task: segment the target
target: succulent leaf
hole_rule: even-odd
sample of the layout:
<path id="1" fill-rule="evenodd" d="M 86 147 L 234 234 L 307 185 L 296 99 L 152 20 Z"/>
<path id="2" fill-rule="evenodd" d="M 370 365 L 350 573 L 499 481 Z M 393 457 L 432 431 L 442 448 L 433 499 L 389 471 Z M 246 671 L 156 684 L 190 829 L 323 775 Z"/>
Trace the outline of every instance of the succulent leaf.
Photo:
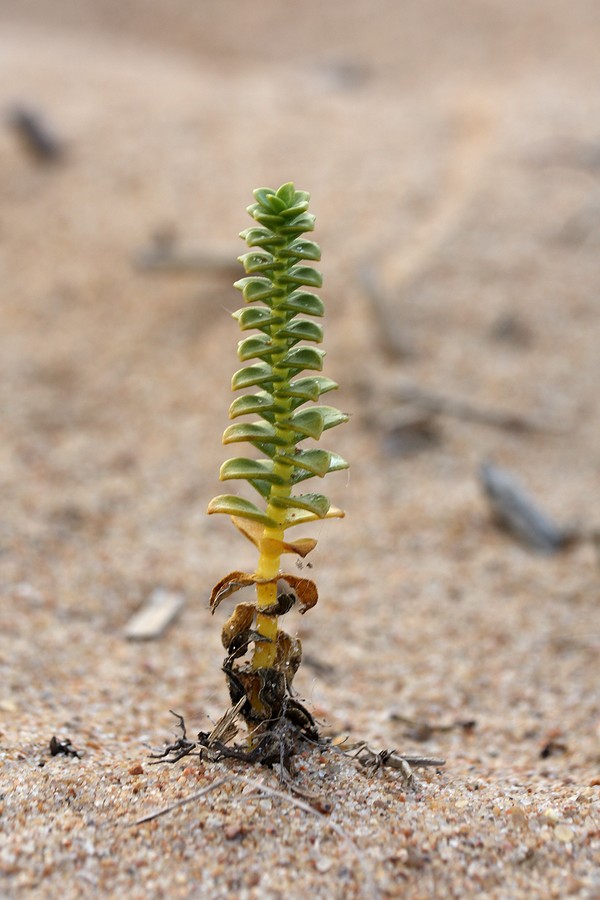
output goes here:
<path id="1" fill-rule="evenodd" d="M 279 257 L 283 259 L 298 259 L 316 261 L 321 260 L 321 253 L 319 245 L 315 242 L 302 238 L 297 238 L 290 242 L 287 248 L 283 248 L 279 253 Z"/>
<path id="2" fill-rule="evenodd" d="M 257 413 L 270 422 L 273 422 L 274 412 L 277 408 L 273 399 L 270 395 L 265 392 L 258 392 L 253 394 L 242 395 L 232 402 L 229 409 L 229 416 L 231 419 L 244 415 Z"/>
<path id="3" fill-rule="evenodd" d="M 320 395 L 334 389 L 338 388 L 337 383 L 326 377 L 321 375 L 315 375 L 308 377 L 300 378 L 285 385 L 279 386 L 274 391 L 274 396 L 284 398 L 291 398 L 291 408 L 294 409 L 306 401 L 309 400 L 315 401 L 319 399 Z"/>
<path id="4" fill-rule="evenodd" d="M 239 342 L 238 347 L 238 358 L 243 362 L 253 358 L 267 359 L 277 352 L 277 348 L 273 344 L 271 338 L 264 334 L 262 335 L 253 335 Z"/>
<path id="5" fill-rule="evenodd" d="M 300 265 L 294 265 L 288 269 L 286 273 L 281 277 L 281 281 L 286 284 L 305 285 L 320 288 L 322 285 L 322 278 L 321 273 L 311 267 Z"/>
<path id="6" fill-rule="evenodd" d="M 287 296 L 284 303 L 281 304 L 279 308 L 283 310 L 295 313 L 301 313 L 318 317 L 323 317 L 325 312 L 324 304 L 320 297 L 310 292 L 298 290 L 296 290 Z"/>
<path id="7" fill-rule="evenodd" d="M 321 326 L 307 319 L 298 319 L 291 322 L 280 330 L 280 335 L 295 343 L 301 340 L 308 340 L 319 344 L 323 339 L 323 330 Z"/>
<path id="8" fill-rule="evenodd" d="M 268 483 L 281 485 L 285 483 L 285 479 L 280 475 L 273 471 L 274 462 L 244 458 L 232 458 L 223 463 L 220 470 L 220 480 L 241 479 L 252 480 L 258 478 Z"/>
<path id="9" fill-rule="evenodd" d="M 211 500 L 207 510 L 208 514 L 222 513 L 231 516 L 246 518 L 259 522 L 268 527 L 273 528 L 277 526 L 277 522 L 273 519 L 265 514 L 259 507 L 244 498 L 233 495 L 220 495 Z"/>
<path id="10" fill-rule="evenodd" d="M 280 325 L 284 324 L 285 320 L 282 316 L 274 316 L 271 311 L 262 307 L 245 307 L 231 314 L 237 320 L 241 330 L 247 330 L 255 328 L 270 334 L 270 326 L 274 324 Z"/>
<path id="11" fill-rule="evenodd" d="M 272 281 L 264 276 L 251 275 L 234 282 L 234 286 L 242 292 L 245 301 L 248 303 L 259 301 L 264 301 L 274 296 L 276 289 Z"/>
<path id="12" fill-rule="evenodd" d="M 312 407 L 295 413 L 286 420 L 296 433 L 318 440 L 323 432 L 324 422 L 320 407 Z"/>
<path id="13" fill-rule="evenodd" d="M 321 371 L 323 366 L 323 358 L 326 351 L 311 347 L 302 346 L 290 349 L 282 361 L 282 365 L 289 369 L 297 371 L 305 369 Z"/>
<path id="14" fill-rule="evenodd" d="M 260 363 L 255 365 L 249 366 L 237 371 L 232 378 L 232 391 L 256 385 L 262 385 L 274 382 L 274 376 L 272 367 L 266 363 Z"/>
<path id="15" fill-rule="evenodd" d="M 349 417 L 348 415 L 333 407 L 325 406 L 321 406 L 318 408 L 322 411 L 323 419 L 323 430 L 327 430 L 339 424 L 342 424 L 348 421 Z"/>
<path id="16" fill-rule="evenodd" d="M 279 507 L 306 510 L 321 518 L 325 517 L 330 507 L 330 502 L 327 497 L 321 494 L 311 493 L 282 497 L 276 496 L 272 497 L 272 504 Z"/>
<path id="17" fill-rule="evenodd" d="M 226 444 L 243 441 L 266 441 L 284 444 L 284 439 L 278 435 L 274 426 L 266 422 L 245 422 L 243 423 L 237 423 L 227 427 L 223 435 L 223 443 Z"/>

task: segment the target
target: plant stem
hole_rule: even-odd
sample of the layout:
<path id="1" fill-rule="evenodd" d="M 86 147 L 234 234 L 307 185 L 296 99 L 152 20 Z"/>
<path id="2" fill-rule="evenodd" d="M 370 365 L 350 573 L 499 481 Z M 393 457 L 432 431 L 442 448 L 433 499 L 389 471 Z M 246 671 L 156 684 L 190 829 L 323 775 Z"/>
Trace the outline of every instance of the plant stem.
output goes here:
<path id="1" fill-rule="evenodd" d="M 272 502 L 276 498 L 288 498 L 291 494 L 291 477 L 294 467 L 281 459 L 280 454 L 292 455 L 295 447 L 295 435 L 287 423 L 291 408 L 291 399 L 277 396 L 277 384 L 288 384 L 290 371 L 281 364 L 289 349 L 289 341 L 279 333 L 287 322 L 287 315 L 279 307 L 284 303 L 288 292 L 287 287 L 279 281 L 279 273 L 286 270 L 286 260 L 276 253 L 272 280 L 275 288 L 272 308 L 274 313 L 279 312 L 270 328 L 270 335 L 273 348 L 272 365 L 274 378 L 273 393 L 276 402 L 275 419 L 276 440 L 280 449 L 274 460 L 274 474 L 281 476 L 284 483 L 271 485 L 266 514 L 277 523 L 276 527 L 264 527 L 263 538 L 273 548 L 271 541 L 281 542 L 284 538 L 284 525 L 287 509 Z M 271 668 L 274 664 L 277 650 L 276 643 L 279 617 L 261 614 L 261 610 L 275 604 L 277 599 L 277 580 L 269 584 L 257 584 L 257 613 L 256 630 L 269 641 L 256 643 L 252 663 L 253 668 Z M 265 546 L 261 546 L 257 570 L 258 577 L 262 579 L 276 579 L 280 569 L 281 551 L 268 552 Z"/>

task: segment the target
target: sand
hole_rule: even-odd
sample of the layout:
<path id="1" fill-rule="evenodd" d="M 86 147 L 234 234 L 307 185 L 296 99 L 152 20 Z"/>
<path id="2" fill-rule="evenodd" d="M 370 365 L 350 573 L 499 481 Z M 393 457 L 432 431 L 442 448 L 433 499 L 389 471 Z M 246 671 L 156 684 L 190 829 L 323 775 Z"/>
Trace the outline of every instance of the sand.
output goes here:
<path id="1" fill-rule="evenodd" d="M 588 532 L 599 528 L 600 347 L 600 115 L 597 4 L 588 2 L 391 2 L 328 4 L 145 2 L 0 2 L 0 107 L 22 104 L 39 112 L 65 150 L 54 163 L 36 159 L 5 121 L 0 133 L 0 393 L 0 622 L 0 894 L 4 897 L 467 897 L 600 897 L 600 649 L 598 553 L 588 539 L 553 555 L 538 554 L 495 526 L 477 477 L 485 459 L 512 471 L 556 522 Z M 206 605 L 211 586 L 229 570 L 255 566 L 252 548 L 223 517 L 206 517 L 206 504 L 217 492 L 238 330 L 228 313 L 240 305 L 231 272 L 253 187 L 289 181 L 311 192 L 325 275 L 327 374 L 341 384 L 336 403 L 352 416 L 325 444 L 349 459 L 352 469 L 329 478 L 326 491 L 347 517 L 302 530 L 320 540 L 311 562 L 321 601 L 305 618 L 291 612 L 286 625 L 303 640 L 306 657 L 294 684 L 326 734 L 405 753 L 446 758 L 444 768 L 416 770 L 414 787 L 389 767 L 372 774 L 334 751 L 302 753 L 295 761 L 296 786 L 319 797 L 310 801 L 290 793 L 275 769 L 187 757 L 174 765 L 151 765 L 148 755 L 178 734 L 170 708 L 185 716 L 189 734 L 210 729 L 228 705 L 220 643 L 221 611 L 213 619 Z M 541 429 L 515 431 L 454 415 L 436 415 L 416 444 L 403 442 L 399 422 L 420 410 L 401 401 L 407 385 L 487 411 L 517 414 Z M 124 627 L 158 589 L 183 597 L 183 609 L 162 635 L 146 642 L 126 640 Z M 139 256 L 160 233 L 173 235 L 180 252 L 206 260 L 198 269 L 147 270 Z M 145 825 L 139 819 L 223 780 L 221 785 Z M 52 736 L 75 746 L 82 756 L 49 755 Z"/>

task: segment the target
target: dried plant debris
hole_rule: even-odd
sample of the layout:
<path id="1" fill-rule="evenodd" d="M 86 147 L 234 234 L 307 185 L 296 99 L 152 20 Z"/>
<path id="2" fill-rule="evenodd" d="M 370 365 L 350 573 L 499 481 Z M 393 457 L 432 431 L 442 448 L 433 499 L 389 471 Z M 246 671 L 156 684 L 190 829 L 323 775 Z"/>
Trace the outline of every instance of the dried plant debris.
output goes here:
<path id="1" fill-rule="evenodd" d="M 412 786 L 414 782 L 413 768 L 430 767 L 439 768 L 445 765 L 445 760 L 440 758 L 399 754 L 396 750 L 386 750 L 376 751 L 365 742 L 361 742 L 345 751 L 346 755 L 358 760 L 372 774 L 386 767 L 399 771 L 407 786 Z"/>
<path id="2" fill-rule="evenodd" d="M 565 549 L 581 536 L 575 529 L 557 525 L 545 512 L 540 509 L 535 500 L 527 493 L 518 479 L 510 472 L 485 461 L 480 467 L 479 472 L 480 483 L 492 509 L 493 516 L 499 525 L 528 547 L 541 553 L 552 554 Z"/>
<path id="3" fill-rule="evenodd" d="M 269 723 L 269 727 L 265 729 L 263 719 L 257 725 L 258 738 L 251 746 L 230 744 L 238 734 L 237 719 L 242 716 L 247 720 L 248 700 L 242 683 L 231 692 L 238 695 L 236 701 L 219 720 L 211 732 L 199 732 L 196 740 L 189 740 L 184 719 L 181 715 L 171 711 L 178 721 L 181 736 L 162 750 L 151 754 L 152 765 L 161 762 L 174 763 L 194 753 L 201 759 L 217 762 L 224 759 L 234 759 L 253 764 L 257 763 L 270 767 L 278 762 L 286 772 L 290 772 L 290 758 L 304 745 L 321 745 L 315 721 L 306 708 L 295 698 L 287 697 L 281 713 Z M 237 673 L 231 673 L 236 684 L 238 678 Z"/>
<path id="4" fill-rule="evenodd" d="M 61 161 L 65 154 L 64 144 L 58 139 L 42 116 L 31 108 L 24 105 L 15 105 L 9 112 L 6 118 L 7 123 L 17 134 L 23 147 L 31 158 L 40 163 L 55 163 Z"/>
<path id="5" fill-rule="evenodd" d="M 257 724 L 258 739 L 241 745 L 232 743 L 238 733 L 237 718 L 244 716 L 244 707 L 248 703 L 245 691 L 240 687 L 238 700 L 217 723 L 210 733 L 199 731 L 196 741 L 189 739 L 184 718 L 171 710 L 178 721 L 180 737 L 162 750 L 150 754 L 151 764 L 166 763 L 173 764 L 190 755 L 212 762 L 218 762 L 229 759 L 252 764 L 260 764 L 270 768 L 278 764 L 280 779 L 296 793 L 312 797 L 311 793 L 300 789 L 293 781 L 292 758 L 302 750 L 316 749 L 321 753 L 329 751 L 340 753 L 350 759 L 357 760 L 370 776 L 385 768 L 398 772 L 407 786 L 414 786 L 413 769 L 423 767 L 441 768 L 446 760 L 436 757 L 403 754 L 394 749 L 374 750 L 364 741 L 347 745 L 347 737 L 340 741 L 320 736 L 315 720 L 303 704 L 294 698 L 286 698 L 282 713 L 270 723 L 270 727 L 265 729 L 263 720 Z"/>
<path id="6" fill-rule="evenodd" d="M 82 752 L 77 750 L 72 744 L 71 739 L 58 739 L 55 735 L 50 739 L 49 748 L 51 756 L 63 755 L 74 758 L 82 758 Z"/>

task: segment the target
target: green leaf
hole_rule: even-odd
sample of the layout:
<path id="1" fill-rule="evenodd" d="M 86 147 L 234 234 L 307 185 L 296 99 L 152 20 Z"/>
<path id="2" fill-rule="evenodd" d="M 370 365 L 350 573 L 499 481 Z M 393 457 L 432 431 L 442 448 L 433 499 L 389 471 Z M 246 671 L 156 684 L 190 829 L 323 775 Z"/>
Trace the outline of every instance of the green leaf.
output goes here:
<path id="1" fill-rule="evenodd" d="M 277 527 L 277 523 L 251 502 L 235 495 L 220 495 L 211 500 L 207 510 L 208 514 L 221 513 L 242 518 L 250 519 L 259 522 L 268 527 Z"/>
<path id="2" fill-rule="evenodd" d="M 239 359 L 243 362 L 253 358 L 265 359 L 278 352 L 278 348 L 274 347 L 270 337 L 266 335 L 254 335 L 239 341 L 237 351 Z"/>
<path id="3" fill-rule="evenodd" d="M 305 232 L 314 230 L 315 216 L 307 212 L 302 212 L 301 214 L 289 220 L 285 220 L 285 224 L 279 226 L 278 231 L 283 234 L 301 234 Z"/>
<path id="4" fill-rule="evenodd" d="M 222 464 L 220 471 L 220 480 L 241 479 L 249 480 L 259 478 L 269 483 L 281 485 L 286 484 L 286 480 L 273 472 L 274 463 L 271 461 L 257 460 L 239 457 L 229 459 Z"/>
<path id="5" fill-rule="evenodd" d="M 295 341 L 306 340 L 313 341 L 319 343 L 323 341 L 323 328 L 318 324 L 306 319 L 296 319 L 291 322 L 284 328 L 278 330 L 278 335 L 288 338 Z"/>
<path id="6" fill-rule="evenodd" d="M 319 407 L 313 407 L 295 413 L 287 419 L 286 424 L 290 425 L 294 431 L 302 435 L 318 440 L 322 434 L 323 428 L 323 417 Z"/>
<path id="7" fill-rule="evenodd" d="M 276 289 L 272 281 L 265 277 L 257 276 L 248 276 L 234 282 L 234 287 L 243 292 L 244 300 L 248 303 L 259 301 L 265 301 L 281 292 Z"/>
<path id="8" fill-rule="evenodd" d="M 306 212 L 308 208 L 308 201 L 303 201 L 305 202 L 300 202 L 289 208 L 282 210 L 280 214 L 283 219 L 291 219 L 301 214 Z"/>
<path id="9" fill-rule="evenodd" d="M 253 191 L 253 194 L 258 203 L 267 209 L 275 213 L 278 213 L 287 208 L 287 203 L 272 190 L 268 188 L 259 188 Z"/>
<path id="10" fill-rule="evenodd" d="M 268 272 L 274 269 L 283 267 L 283 263 L 277 263 L 274 256 L 266 250 L 252 250 L 238 257 L 238 261 L 242 263 L 247 274 L 262 272 Z"/>
<path id="11" fill-rule="evenodd" d="M 271 246 L 276 247 L 284 245 L 286 241 L 284 237 L 277 235 L 269 229 L 259 226 L 252 226 L 240 233 L 240 237 L 243 238 L 250 247 L 269 247 Z"/>
<path id="12" fill-rule="evenodd" d="M 270 365 L 266 363 L 258 363 L 258 364 L 242 368 L 233 374 L 231 386 L 233 391 L 255 385 L 269 383 L 273 383 L 274 379 L 273 371 Z"/>
<path id="13" fill-rule="evenodd" d="M 295 265 L 289 268 L 286 273 L 280 276 L 280 282 L 287 284 L 307 285 L 312 287 L 321 288 L 323 279 L 321 273 L 317 270 L 309 266 Z"/>
<path id="14" fill-rule="evenodd" d="M 330 507 L 330 501 L 323 495 L 315 493 L 309 493 L 288 497 L 271 496 L 271 502 L 276 506 L 291 509 L 298 509 L 305 510 L 312 513 L 319 518 L 324 518 Z"/>
<path id="15" fill-rule="evenodd" d="M 281 316 L 274 315 L 270 309 L 262 307 L 245 307 L 231 314 L 237 320 L 241 330 L 247 330 L 255 328 L 263 331 L 270 334 L 270 326 L 273 324 L 282 324 L 284 320 Z"/>
<path id="16" fill-rule="evenodd" d="M 317 261 L 321 260 L 321 250 L 319 245 L 315 242 L 300 237 L 294 239 L 287 248 L 282 248 L 279 253 L 280 258 L 289 259 L 299 259 Z"/>
<path id="17" fill-rule="evenodd" d="M 301 470 L 301 475 L 293 474 L 292 479 L 294 482 L 315 476 L 322 477 L 328 472 L 331 461 L 332 454 L 325 450 L 314 448 L 316 449 L 298 450 L 292 455 L 279 454 L 278 459 L 293 464 L 296 469 Z"/>
<path id="18" fill-rule="evenodd" d="M 297 484 L 315 475 L 322 477 L 329 473 L 343 470 L 348 468 L 349 464 L 340 456 L 334 453 L 327 451 L 314 451 L 310 450 L 305 452 L 321 452 L 326 454 L 330 459 L 329 465 L 323 473 L 318 472 L 312 473 L 308 471 L 304 471 L 297 469 L 293 474 L 291 480 L 293 484 Z M 299 466 L 298 461 L 295 466 Z"/>
<path id="19" fill-rule="evenodd" d="M 306 369 L 320 371 L 323 366 L 323 358 L 326 352 L 317 348 L 300 346 L 292 348 L 286 355 L 280 363 L 281 367 L 292 369 L 301 370 Z"/>
<path id="20" fill-rule="evenodd" d="M 246 208 L 247 210 L 252 217 L 261 224 L 273 229 L 274 230 L 279 230 L 281 225 L 285 221 L 281 216 L 265 211 L 263 207 L 258 204 L 254 204 Z"/>
<path id="21" fill-rule="evenodd" d="M 253 394 L 244 395 L 235 399 L 230 406 L 229 411 L 229 417 L 232 419 L 244 415 L 257 413 L 269 421 L 272 421 L 272 417 L 276 408 L 275 404 L 271 396 L 265 392 L 260 392 Z"/>
<path id="22" fill-rule="evenodd" d="M 321 406 L 318 408 L 322 411 L 323 417 L 323 430 L 329 429 L 337 425 L 348 421 L 350 416 L 333 407 L 325 406 Z"/>
<path id="23" fill-rule="evenodd" d="M 285 206 L 288 207 L 293 204 L 297 195 L 299 196 L 300 192 L 296 192 L 294 186 L 293 182 L 289 182 L 280 186 L 280 187 L 276 192 L 277 197 L 283 201 Z M 308 201 L 308 196 L 306 198 Z"/>
<path id="24" fill-rule="evenodd" d="M 338 384 L 324 375 L 312 375 L 306 376 L 291 382 L 287 385 L 278 386 L 274 393 L 275 397 L 289 398 L 293 398 L 292 405 L 292 410 L 307 400 L 317 401 L 320 395 L 334 389 L 338 389 Z"/>
<path id="25" fill-rule="evenodd" d="M 248 423 L 238 423 L 228 426 L 224 431 L 222 440 L 223 444 L 245 441 L 268 441 L 276 444 L 284 442 L 277 439 L 276 433 L 274 428 L 269 422 L 252 422 Z"/>
<path id="26" fill-rule="evenodd" d="M 324 316 L 325 308 L 322 299 L 316 295 L 310 292 L 298 290 L 291 293 L 286 299 L 284 303 L 279 306 L 279 309 L 320 317 Z"/>

